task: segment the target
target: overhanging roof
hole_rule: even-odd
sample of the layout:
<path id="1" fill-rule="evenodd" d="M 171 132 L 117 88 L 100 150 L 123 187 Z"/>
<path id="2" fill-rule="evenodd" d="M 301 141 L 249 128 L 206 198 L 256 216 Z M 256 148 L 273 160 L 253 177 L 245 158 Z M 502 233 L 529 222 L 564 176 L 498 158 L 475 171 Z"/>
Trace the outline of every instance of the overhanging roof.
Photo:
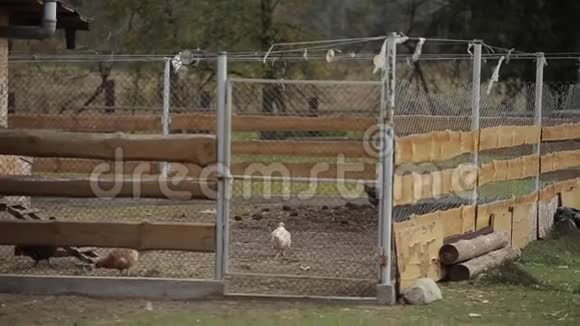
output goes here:
<path id="1" fill-rule="evenodd" d="M 10 19 L 10 25 L 40 25 L 43 13 L 43 0 L 0 0 L 0 11 L 9 13 Z M 59 0 L 57 8 L 57 28 L 64 29 L 89 30 L 89 24 L 88 20 L 84 18 L 70 5 Z"/>

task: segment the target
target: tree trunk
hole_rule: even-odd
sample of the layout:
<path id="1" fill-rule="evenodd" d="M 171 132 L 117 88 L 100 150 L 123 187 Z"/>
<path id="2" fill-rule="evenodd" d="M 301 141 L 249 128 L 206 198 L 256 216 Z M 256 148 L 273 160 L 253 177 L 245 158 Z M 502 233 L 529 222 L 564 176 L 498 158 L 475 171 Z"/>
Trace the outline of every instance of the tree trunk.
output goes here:
<path id="1" fill-rule="evenodd" d="M 447 265 L 451 265 L 463 262 L 490 252 L 504 247 L 509 244 L 509 238 L 506 232 L 495 232 L 488 235 L 481 236 L 470 240 L 463 240 L 453 243 L 444 245 L 440 250 L 440 259 L 443 264 Z"/>
<path id="2" fill-rule="evenodd" d="M 447 274 L 450 281 L 461 281 L 468 280 L 485 271 L 498 266 L 507 261 L 516 259 L 520 256 L 520 251 L 510 246 L 501 249 L 459 264 L 448 267 Z"/>

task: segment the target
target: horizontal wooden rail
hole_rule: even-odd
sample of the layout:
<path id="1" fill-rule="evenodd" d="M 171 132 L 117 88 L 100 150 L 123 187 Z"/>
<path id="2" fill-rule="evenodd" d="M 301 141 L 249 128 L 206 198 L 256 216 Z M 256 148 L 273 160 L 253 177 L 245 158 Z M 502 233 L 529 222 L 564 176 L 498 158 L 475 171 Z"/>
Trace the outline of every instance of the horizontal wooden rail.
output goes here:
<path id="1" fill-rule="evenodd" d="M 32 129 L 55 129 L 71 131 L 94 132 L 111 132 L 121 130 L 125 132 L 146 131 L 158 133 L 161 129 L 161 121 L 160 114 L 152 114 L 148 112 L 144 114 L 137 114 L 133 115 L 125 113 L 106 114 L 98 113 L 72 115 L 42 114 L 9 114 L 9 128 Z M 281 116 L 252 114 L 252 115 L 233 115 L 232 130 L 237 131 L 365 131 L 378 121 L 372 118 L 348 116 L 349 112 L 345 113 L 318 117 L 289 115 Z M 469 129 L 471 117 L 453 116 L 402 115 L 394 117 L 394 123 L 399 134 L 403 135 L 428 133 L 436 131 Z M 211 113 L 193 112 L 191 113 L 175 113 L 171 115 L 172 128 L 179 129 L 202 130 L 216 130 L 215 114 Z M 484 128 L 491 125 L 496 125 L 499 120 L 503 125 L 526 126 L 533 124 L 533 119 L 529 118 L 491 117 L 481 117 L 481 124 Z M 570 119 L 548 119 L 552 124 L 570 122 Z"/>
<path id="2" fill-rule="evenodd" d="M 397 139 L 395 151 L 395 164 L 441 161 L 447 160 L 462 154 L 473 152 L 477 150 L 477 140 L 476 133 L 472 132 L 457 132 L 446 130 L 448 131 L 438 131 L 425 134 L 420 134 L 403 137 Z"/>
<path id="3" fill-rule="evenodd" d="M 236 141 L 232 143 L 232 154 L 263 155 L 303 156 L 307 156 L 330 157 L 342 155 L 348 157 L 366 158 L 371 157 L 372 153 L 368 153 L 361 141 Z"/>
<path id="4" fill-rule="evenodd" d="M 131 248 L 139 250 L 176 250 L 202 252 L 213 252 L 215 248 L 215 224 L 160 223 L 93 222 L 51 221 L 16 221 L 0 220 L 0 245 L 31 245 L 112 247 Z"/>
<path id="5" fill-rule="evenodd" d="M 563 151 L 555 152 L 543 155 L 541 161 L 541 165 L 542 173 L 545 173 L 572 168 L 576 168 L 580 167 L 580 150 L 573 150 L 569 151 Z"/>
<path id="6" fill-rule="evenodd" d="M 231 164 L 231 175 L 247 175 L 251 173 L 255 175 L 278 176 L 284 176 L 300 178 L 321 178 L 358 179 L 373 180 L 377 177 L 375 164 L 369 163 L 347 163 L 335 164 L 323 162 L 317 163 L 268 163 L 238 162 Z M 102 170 L 104 175 L 118 174 L 123 175 L 160 175 L 160 165 L 155 162 L 124 162 L 121 168 L 117 170 L 114 162 L 91 160 L 40 158 L 33 161 L 33 173 L 70 174 L 90 174 L 97 169 Z M 187 171 L 187 176 L 195 178 L 200 176 L 201 167 L 190 164 L 170 163 L 169 167 L 170 173 L 184 167 Z"/>
<path id="7" fill-rule="evenodd" d="M 542 189 L 539 195 L 541 200 L 551 200 L 555 196 L 560 193 L 567 191 L 575 187 L 580 187 L 580 177 L 575 179 L 570 179 L 553 183 L 546 186 Z"/>
<path id="8" fill-rule="evenodd" d="M 479 148 L 481 151 L 486 150 L 506 148 L 524 145 L 538 144 L 540 140 L 541 127 L 536 126 L 498 126 L 500 127 L 482 128 L 480 133 Z"/>
<path id="9" fill-rule="evenodd" d="M 81 133 L 65 132 L 49 130 L 28 130 L 0 129 L 0 154 L 11 155 L 20 155 L 38 157 L 57 157 L 136 161 L 162 161 L 189 162 L 204 166 L 216 162 L 216 141 L 214 136 L 206 135 L 171 135 L 167 136 L 155 135 L 129 135 L 123 134 Z"/>
<path id="10" fill-rule="evenodd" d="M 191 178 L 185 179 L 179 179 L 154 177 L 137 180 L 118 178 L 74 178 L 69 179 L 61 178 L 42 178 L 31 176 L 0 176 L 0 196 L 27 196 L 50 197 L 97 198 L 154 198 L 180 200 L 203 199 L 215 199 L 215 193 L 216 185 L 215 181 L 203 181 Z"/>
<path id="11" fill-rule="evenodd" d="M 158 132 L 162 131 L 161 118 L 160 114 L 155 115 L 151 114 L 141 115 L 114 114 L 86 114 L 78 115 L 36 114 L 32 115 L 22 114 L 14 114 L 9 115 L 8 124 L 9 128 L 20 129 L 48 129 L 61 130 L 75 132 L 113 132 L 117 131 L 130 132 L 143 131 Z"/>
<path id="12" fill-rule="evenodd" d="M 545 127 L 542 128 L 542 141 L 556 141 L 569 140 L 580 139 L 580 123 L 566 123 L 568 124 L 563 124 L 555 126 Z"/>
<path id="13" fill-rule="evenodd" d="M 476 176 L 474 168 L 468 164 L 463 164 L 455 168 L 441 170 L 428 173 L 414 173 L 395 176 L 394 200 L 396 205 L 414 204 L 422 200 L 450 194 L 457 194 L 474 189 Z M 359 162 L 335 164 L 323 162 L 313 163 L 292 163 L 278 162 L 268 163 L 246 162 L 232 163 L 231 170 L 232 175 L 267 177 L 308 178 L 374 180 L 376 176 L 376 166 L 372 163 Z M 482 165 L 479 169 L 479 187 L 490 183 L 524 179 L 536 176 L 539 171 L 539 158 L 534 155 L 529 155 L 507 160 L 496 160 Z M 111 163 L 87 160 L 67 160 L 39 159 L 34 162 L 34 172 L 68 173 L 90 173 L 100 166 L 105 175 L 111 175 L 115 170 Z M 575 151 L 557 152 L 542 156 L 542 173 L 546 173 L 568 169 L 580 166 L 580 150 Z M 155 163 L 144 162 L 140 163 L 132 162 L 127 162 L 121 171 L 124 175 L 130 175 L 138 171 L 146 171 L 140 175 L 159 175 L 159 165 Z M 169 170 L 171 176 L 181 174 L 172 174 L 183 170 L 188 177 L 197 178 L 201 176 L 202 167 L 191 164 L 172 163 Z"/>
<path id="14" fill-rule="evenodd" d="M 479 170 L 479 186 L 494 182 L 498 182 L 505 181 L 523 179 L 536 176 L 539 172 L 539 157 L 535 155 L 529 155 L 527 156 L 523 156 L 507 160 L 496 160 L 482 165 Z"/>
<path id="15" fill-rule="evenodd" d="M 158 132 L 162 129 L 160 115 L 146 114 L 132 115 L 122 114 L 58 115 L 50 114 L 28 115 L 15 114 L 10 116 L 9 121 L 10 128 L 38 129 L 57 129 L 71 131 L 94 132 L 110 132 L 120 130 L 127 132 L 143 131 Z M 298 116 L 234 115 L 232 121 L 232 130 L 238 131 L 365 131 L 376 123 L 376 119 L 338 116 L 322 116 L 318 117 Z M 215 114 L 209 113 L 179 113 L 171 115 L 171 125 L 172 129 L 207 130 L 214 131 L 216 127 Z"/>

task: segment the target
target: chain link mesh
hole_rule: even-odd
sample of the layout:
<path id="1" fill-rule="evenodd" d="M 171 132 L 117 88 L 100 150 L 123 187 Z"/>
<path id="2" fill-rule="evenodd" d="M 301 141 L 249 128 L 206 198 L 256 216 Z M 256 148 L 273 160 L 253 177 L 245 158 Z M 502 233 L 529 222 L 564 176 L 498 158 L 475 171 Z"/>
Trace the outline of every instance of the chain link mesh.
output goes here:
<path id="1" fill-rule="evenodd" d="M 161 120 L 164 101 L 164 61 L 144 62 L 47 62 L 11 62 L 9 91 L 4 98 L 8 100 L 8 125 L 13 128 L 36 128 L 69 131 L 94 132 L 120 132 L 136 134 L 159 134 L 162 130 Z M 45 219 L 53 217 L 60 221 L 155 222 L 174 222 L 179 223 L 200 222 L 215 223 L 215 203 L 202 201 L 178 202 L 166 200 L 126 199 L 24 198 L 10 198 L 13 205 L 21 205 L 38 210 L 37 215 Z M 215 255 L 208 253 L 193 253 L 173 251 L 143 251 L 138 262 L 131 270 L 131 276 L 206 279 L 214 278 Z M 0 174 L 60 177 L 87 177 L 101 161 L 76 159 L 34 158 L 1 156 L 0 161 Z M 215 111 L 215 83 L 206 81 L 207 77 L 193 73 L 179 75 L 172 70 L 170 88 L 171 112 L 175 121 L 178 114 Z M 48 274 L 53 275 L 118 275 L 117 271 L 98 269 L 90 271 L 79 267 L 80 261 L 69 257 L 51 258 L 52 268 L 44 261 L 33 267 L 33 260 L 25 256 L 15 256 L 13 246 L 1 246 L 0 251 L 0 273 Z M 125 162 L 122 173 L 129 177 L 139 165 L 147 167 L 145 174 L 156 175 L 160 173 L 160 163 L 140 162 Z M 15 220 L 15 215 L 2 211 L 0 218 Z M 95 252 L 103 257 L 110 249 L 98 248 Z M 213 128 L 194 132 L 213 132 Z"/>
<path id="2" fill-rule="evenodd" d="M 369 203 L 362 183 L 375 180 L 374 158 L 359 154 L 341 158 L 340 154 L 349 152 L 343 146 L 362 148 L 365 133 L 378 119 L 381 91 L 380 84 L 369 82 L 332 82 L 236 80 L 232 83 L 232 111 L 235 116 L 283 116 L 290 127 L 277 131 L 235 132 L 232 136 L 232 166 L 237 179 L 234 184 L 230 230 L 228 292 L 299 295 L 374 296 L 377 276 L 377 209 Z M 278 227 L 280 221 L 292 235 L 292 244 L 287 256 L 275 258 L 271 245 L 271 232 Z M 300 127 L 300 120 L 292 120 L 304 117 L 335 118 L 353 122 L 348 128 L 341 127 L 334 131 L 330 125 L 323 131 Z M 353 180 L 341 181 L 336 168 L 345 164 L 366 171 L 356 175 L 347 173 L 342 178 Z M 248 142 L 258 144 L 258 148 L 249 155 L 247 150 L 235 143 Z M 318 145 L 303 153 L 301 145 L 309 143 Z M 289 143 L 297 143 L 296 150 L 287 147 Z M 237 171 L 236 164 L 245 168 Z M 364 169 L 365 165 L 371 165 L 370 169 Z"/>
<path id="3" fill-rule="evenodd" d="M 454 63 L 445 61 L 428 61 L 415 63 L 415 65 L 399 63 L 397 67 L 398 74 L 396 88 L 396 104 L 394 121 L 395 133 L 399 137 L 449 130 L 454 131 L 470 131 L 472 126 L 470 61 L 459 61 Z M 437 198 L 423 199 L 416 204 L 395 206 L 393 216 L 395 223 L 409 219 L 414 215 L 422 215 L 440 210 L 443 211 L 471 203 L 471 192 L 467 191 L 457 194 L 452 194 Z M 395 169 L 395 175 L 402 176 L 412 173 L 425 174 L 449 169 L 453 169 L 470 162 L 470 155 L 462 155 L 449 160 L 438 162 L 408 163 L 399 165 Z M 396 188 L 403 185 L 395 184 L 395 193 L 401 190 Z M 421 185 L 426 188 L 431 185 Z"/>
<path id="4" fill-rule="evenodd" d="M 375 180 L 377 158 L 369 153 L 368 143 L 374 136 L 368 133 L 378 122 L 381 100 L 381 84 L 372 82 L 332 82 L 232 79 L 232 115 L 254 119 L 258 125 L 261 117 L 281 117 L 287 127 L 259 129 L 234 125 L 232 151 L 233 195 L 230 224 L 227 292 L 239 293 L 350 296 L 373 296 L 377 280 L 378 213 L 368 188 Z M 33 63 L 15 62 L 10 64 L 10 82 L 1 88 L 0 104 L 8 108 L 8 118 L 0 117 L 0 126 L 98 132 L 161 133 L 164 97 L 164 61 L 150 62 Z M 395 132 L 398 137 L 446 130 L 469 131 L 472 125 L 470 59 L 397 65 Z M 54 217 L 58 220 L 99 221 L 215 222 L 215 203 L 199 201 L 183 203 L 164 200 L 124 199 L 12 198 L 10 203 L 38 209 L 42 218 Z M 500 78 L 488 96 L 486 86 L 496 61 L 483 64 L 480 116 L 480 128 L 534 125 L 536 84 Z M 216 87 L 212 70 L 201 68 L 194 71 L 170 74 L 171 133 L 213 133 L 214 125 L 180 123 L 183 114 L 194 113 L 216 113 Z M 215 254 L 154 251 L 144 253 L 133 272 L 133 276 L 184 278 L 214 278 Z M 36 158 L 1 156 L 0 175 L 86 176 L 98 162 L 88 160 Z M 580 121 L 580 87 L 574 82 L 545 82 L 543 89 L 542 127 Z M 32 259 L 14 255 L 13 246 L 0 246 L 0 273 L 86 275 L 73 258 L 54 258 L 52 268 L 42 263 L 32 268 Z M 395 221 L 473 203 L 468 192 L 395 207 L 393 215 Z M 518 180 L 492 183 L 478 188 L 478 204 L 530 194 L 535 190 L 535 177 Z M 396 167 L 396 174 L 423 173 L 456 168 L 471 161 L 470 155 L 462 155 L 447 161 Z M 479 152 L 478 165 L 534 154 L 534 146 L 526 145 L 513 148 Z M 283 221 L 292 236 L 292 246 L 286 257 L 274 258 L 269 235 Z M 557 253 L 549 252 L 550 265 L 570 266 L 576 262 L 570 254 L 578 246 L 556 247 Z M 579 171 L 575 168 L 541 175 L 540 187 L 577 177 Z M 577 141 L 541 143 L 541 154 L 580 149 Z M 300 126 L 303 117 L 318 118 L 327 123 L 322 130 Z M 531 71 L 530 61 L 512 60 L 510 65 Z M 161 165 L 146 163 L 152 174 L 159 174 Z M 128 162 L 124 167 L 127 174 L 142 162 Z M 89 275 L 113 275 L 117 272 L 98 270 Z M 12 214 L 0 212 L 1 219 L 15 219 Z M 368 69 L 358 75 L 349 70 L 349 76 L 369 76 Z M 338 176 L 337 166 L 349 167 Z M 97 249 L 103 255 L 109 249 Z"/>

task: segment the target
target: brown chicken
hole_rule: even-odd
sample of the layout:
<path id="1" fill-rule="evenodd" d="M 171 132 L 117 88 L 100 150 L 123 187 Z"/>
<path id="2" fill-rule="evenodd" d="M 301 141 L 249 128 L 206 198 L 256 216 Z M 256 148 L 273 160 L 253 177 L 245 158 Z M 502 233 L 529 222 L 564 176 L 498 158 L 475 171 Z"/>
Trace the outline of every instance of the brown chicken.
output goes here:
<path id="1" fill-rule="evenodd" d="M 95 268 L 115 269 L 119 270 L 121 275 L 125 270 L 127 275 L 129 275 L 129 269 L 135 265 L 139 259 L 139 255 L 138 251 L 131 249 L 113 249 L 104 257 L 95 262 Z"/>

